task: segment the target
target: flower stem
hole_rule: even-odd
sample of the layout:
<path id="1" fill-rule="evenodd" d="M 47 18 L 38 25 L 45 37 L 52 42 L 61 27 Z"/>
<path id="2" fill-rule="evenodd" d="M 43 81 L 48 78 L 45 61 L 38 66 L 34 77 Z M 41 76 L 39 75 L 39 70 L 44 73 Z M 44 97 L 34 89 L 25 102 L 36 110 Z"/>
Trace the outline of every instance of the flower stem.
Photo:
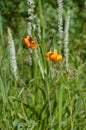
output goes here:
<path id="1" fill-rule="evenodd" d="M 61 85 L 60 89 L 59 100 L 59 130 L 61 130 L 61 126 L 62 118 L 62 102 L 63 98 L 62 93 L 63 95 L 63 89 Z"/>
<path id="2" fill-rule="evenodd" d="M 47 88 L 48 100 L 49 108 L 50 120 L 50 130 L 52 130 L 52 116 L 51 107 L 50 94 L 50 90 L 49 81 L 47 79 Z"/>

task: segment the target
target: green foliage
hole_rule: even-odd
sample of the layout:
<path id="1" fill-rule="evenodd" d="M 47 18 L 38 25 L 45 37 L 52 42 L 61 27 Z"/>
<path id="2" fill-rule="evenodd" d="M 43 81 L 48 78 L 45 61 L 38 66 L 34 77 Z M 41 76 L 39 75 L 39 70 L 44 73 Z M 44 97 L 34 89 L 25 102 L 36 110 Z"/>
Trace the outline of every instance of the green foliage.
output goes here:
<path id="1" fill-rule="evenodd" d="M 15 30 L 16 27 L 17 29 L 17 24 L 15 23 L 19 22 L 22 17 L 27 17 L 27 8 L 26 4 L 27 6 L 27 1 L 25 0 L 26 1 L 21 1 L 19 0 L 15 1 L 7 0 L 9 1 L 5 0 L 4 1 L 2 0 L 0 2 L 0 14 L 1 14 L 3 18 L 3 22 L 5 26 L 3 27 L 6 28 L 6 26 L 9 26 Z"/>
<path id="2" fill-rule="evenodd" d="M 69 39 L 69 72 L 66 71 L 65 67 L 64 56 L 62 61 L 56 64 L 56 65 L 51 62 L 48 62 L 45 57 L 47 50 L 50 50 L 51 47 L 54 48 L 54 44 L 57 44 L 58 40 L 57 36 L 58 34 L 58 22 L 57 24 L 58 19 L 57 8 L 58 8 L 57 1 L 47 0 L 41 0 L 42 4 L 37 0 L 36 1 L 36 12 L 40 19 L 41 23 L 42 39 L 34 38 L 41 45 L 31 54 L 32 60 L 32 67 L 29 63 L 29 59 L 30 51 L 28 48 L 24 48 L 22 40 L 25 35 L 27 35 L 27 6 L 26 1 L 18 1 L 5 0 L 0 2 L 1 15 L 0 18 L 0 129 L 3 130 L 79 130 L 85 130 L 86 128 L 86 75 L 86 59 L 85 61 L 86 55 L 86 32 L 85 11 L 85 7 L 86 1 L 81 1 L 75 0 L 77 1 L 71 0 L 72 1 L 66 0 L 64 2 L 64 23 L 65 19 L 67 8 L 71 8 L 71 17 Z M 15 44 L 16 52 L 18 67 L 18 72 L 20 77 L 18 81 L 15 80 L 11 72 L 9 61 L 9 57 L 7 39 L 8 35 L 6 30 L 9 24 L 10 28 L 11 27 L 14 40 Z M 39 35 L 34 33 L 34 37 L 35 36 Z"/>

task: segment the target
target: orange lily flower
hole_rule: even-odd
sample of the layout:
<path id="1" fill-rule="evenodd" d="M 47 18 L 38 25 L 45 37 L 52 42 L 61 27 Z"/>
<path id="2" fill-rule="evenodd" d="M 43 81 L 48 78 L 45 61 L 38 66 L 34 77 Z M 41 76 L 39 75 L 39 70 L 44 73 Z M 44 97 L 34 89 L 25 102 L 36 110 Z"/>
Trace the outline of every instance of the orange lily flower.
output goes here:
<path id="1" fill-rule="evenodd" d="M 39 47 L 39 44 L 36 44 L 31 36 L 26 36 L 23 40 L 24 43 L 26 47 L 34 49 Z"/>
<path id="2" fill-rule="evenodd" d="M 47 52 L 46 55 L 47 60 L 56 62 L 57 61 L 61 61 L 62 59 L 62 55 L 61 54 L 57 54 L 57 51 L 55 50 L 53 51 Z"/>

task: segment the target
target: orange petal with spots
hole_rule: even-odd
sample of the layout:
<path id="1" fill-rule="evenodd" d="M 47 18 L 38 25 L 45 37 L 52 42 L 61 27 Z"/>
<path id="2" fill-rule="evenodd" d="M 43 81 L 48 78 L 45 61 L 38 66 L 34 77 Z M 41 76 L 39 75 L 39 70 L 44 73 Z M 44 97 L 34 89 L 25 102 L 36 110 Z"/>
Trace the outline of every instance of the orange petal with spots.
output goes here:
<path id="1" fill-rule="evenodd" d="M 38 48 L 39 44 L 36 44 L 33 39 L 32 37 L 28 36 L 26 36 L 23 40 L 24 43 L 26 47 L 31 48 L 33 49 Z"/>

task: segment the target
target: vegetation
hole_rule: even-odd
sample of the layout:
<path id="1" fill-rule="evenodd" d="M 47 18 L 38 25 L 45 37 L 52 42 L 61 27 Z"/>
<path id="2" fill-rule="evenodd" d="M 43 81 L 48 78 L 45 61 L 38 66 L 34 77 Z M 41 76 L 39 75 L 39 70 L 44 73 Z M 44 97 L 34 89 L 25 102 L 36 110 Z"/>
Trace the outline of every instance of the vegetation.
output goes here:
<path id="1" fill-rule="evenodd" d="M 86 75 L 86 59 L 85 61 L 86 55 L 86 0 L 64 0 L 63 2 L 62 27 L 62 31 L 65 32 L 62 36 L 60 39 L 59 33 L 60 33 L 58 28 L 59 20 L 58 16 L 59 14 L 58 10 L 59 6 L 58 2 L 54 0 L 34 0 L 34 3 L 28 3 L 22 0 L 13 1 L 9 0 L 1 0 L 0 5 L 0 129 L 3 130 L 86 130 Z M 70 17 L 69 24 L 69 28 L 68 30 L 66 24 L 69 15 Z M 66 15 L 69 9 L 70 14 Z M 24 39 L 25 37 L 30 39 Z M 31 0 L 27 1 L 31 2 Z M 29 35 L 29 37 L 25 36 Z"/>

